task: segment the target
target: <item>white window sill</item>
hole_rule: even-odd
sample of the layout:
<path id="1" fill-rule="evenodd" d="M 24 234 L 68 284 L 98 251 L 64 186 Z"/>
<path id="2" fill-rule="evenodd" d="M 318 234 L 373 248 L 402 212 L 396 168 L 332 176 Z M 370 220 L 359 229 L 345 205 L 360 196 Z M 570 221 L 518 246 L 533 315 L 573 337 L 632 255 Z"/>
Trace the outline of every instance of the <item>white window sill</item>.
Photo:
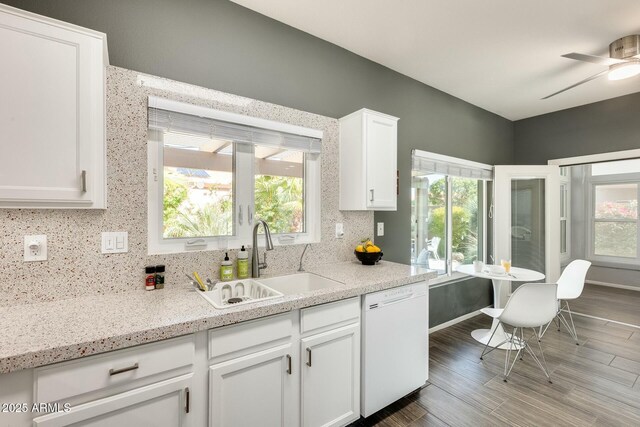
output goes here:
<path id="1" fill-rule="evenodd" d="M 593 266 L 600 267 L 612 268 L 638 271 L 640 268 L 636 260 L 624 261 L 620 262 L 612 261 L 606 261 L 598 259 L 589 259 L 592 263 Z"/>
<path id="2" fill-rule="evenodd" d="M 186 254 L 185 253 L 240 250 L 243 245 L 248 251 L 252 245 L 251 240 L 247 241 L 237 238 L 231 238 L 227 239 L 205 239 L 205 246 L 186 250 L 185 241 L 178 241 L 169 243 L 155 244 L 149 243 L 148 255 Z M 301 234 L 290 240 L 281 237 L 285 235 L 272 234 L 272 240 L 274 247 L 319 243 L 319 240 L 314 238 L 308 234 Z M 258 235 L 258 246 L 262 249 L 265 245 L 264 235 Z"/>
<path id="3" fill-rule="evenodd" d="M 442 275 L 437 278 L 429 280 L 428 283 L 429 288 L 434 288 L 455 283 L 474 278 L 475 277 L 469 275 L 457 272 L 454 272 L 450 275 Z"/>

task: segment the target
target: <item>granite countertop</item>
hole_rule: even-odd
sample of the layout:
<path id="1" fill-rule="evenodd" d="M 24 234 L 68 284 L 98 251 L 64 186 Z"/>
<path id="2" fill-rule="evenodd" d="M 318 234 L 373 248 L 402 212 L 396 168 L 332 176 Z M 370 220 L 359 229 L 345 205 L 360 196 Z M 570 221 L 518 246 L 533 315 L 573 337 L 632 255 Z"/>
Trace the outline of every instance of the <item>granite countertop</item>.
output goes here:
<path id="1" fill-rule="evenodd" d="M 170 338 L 248 320 L 391 288 L 436 277 L 435 271 L 384 261 L 374 266 L 364 266 L 356 261 L 309 267 L 306 271 L 340 282 L 339 286 L 297 294 L 222 310 L 216 309 L 198 295 L 195 289 L 181 285 L 150 292 L 136 291 L 6 307 L 0 307 L 0 374 L 54 363 Z"/>

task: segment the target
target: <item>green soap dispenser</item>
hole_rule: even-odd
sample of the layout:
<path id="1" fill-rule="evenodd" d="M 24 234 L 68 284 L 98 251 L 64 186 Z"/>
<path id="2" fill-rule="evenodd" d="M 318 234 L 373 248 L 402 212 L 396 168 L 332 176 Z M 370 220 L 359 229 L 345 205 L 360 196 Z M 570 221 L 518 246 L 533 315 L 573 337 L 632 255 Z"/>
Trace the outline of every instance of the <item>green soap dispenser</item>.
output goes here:
<path id="1" fill-rule="evenodd" d="M 223 281 L 228 281 L 233 280 L 233 264 L 230 260 L 228 256 L 228 253 L 225 253 L 225 257 L 223 262 L 221 263 L 220 272 L 220 280 Z"/>
<path id="2" fill-rule="evenodd" d="M 245 279 L 249 277 L 248 256 L 248 251 L 246 250 L 243 244 L 237 256 L 237 275 L 238 279 Z"/>

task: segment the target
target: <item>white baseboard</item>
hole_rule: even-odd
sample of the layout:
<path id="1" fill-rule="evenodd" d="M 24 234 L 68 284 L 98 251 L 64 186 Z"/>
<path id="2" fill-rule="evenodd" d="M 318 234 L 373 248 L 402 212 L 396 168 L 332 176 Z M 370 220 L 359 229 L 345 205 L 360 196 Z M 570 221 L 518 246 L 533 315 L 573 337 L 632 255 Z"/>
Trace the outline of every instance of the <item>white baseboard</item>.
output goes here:
<path id="1" fill-rule="evenodd" d="M 631 324 L 618 321 L 600 317 L 582 313 L 578 312 L 573 312 L 572 310 L 571 314 L 574 315 L 601 320 L 609 322 L 627 326 L 640 329 L 640 326 L 638 325 Z M 568 313 L 565 309 L 561 310 Z"/>
<path id="2" fill-rule="evenodd" d="M 589 280 L 585 280 L 585 283 L 590 284 L 601 286 L 611 287 L 616 288 L 625 289 L 629 290 L 640 291 L 640 286 L 629 285 L 619 284 L 604 282 Z"/>
<path id="3" fill-rule="evenodd" d="M 431 333 L 448 327 L 468 319 L 473 317 L 479 314 L 481 314 L 481 309 L 475 311 L 456 318 L 446 322 L 433 327 L 429 329 L 429 333 Z M 486 306 L 488 307 L 492 307 L 491 304 L 490 306 Z"/>

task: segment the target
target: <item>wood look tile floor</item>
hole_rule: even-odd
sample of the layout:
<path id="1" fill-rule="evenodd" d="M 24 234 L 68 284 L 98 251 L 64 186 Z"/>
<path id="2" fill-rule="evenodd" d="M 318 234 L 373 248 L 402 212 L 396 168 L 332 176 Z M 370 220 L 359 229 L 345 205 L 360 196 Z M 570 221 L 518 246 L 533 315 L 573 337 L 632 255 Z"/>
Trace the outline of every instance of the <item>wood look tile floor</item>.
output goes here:
<path id="1" fill-rule="evenodd" d="M 570 302 L 571 310 L 593 316 L 610 319 L 620 322 L 636 325 L 640 325 L 640 291 L 621 289 L 589 284 L 586 284 L 582 294 L 578 299 Z"/>
<path id="2" fill-rule="evenodd" d="M 560 332 L 551 326 L 543 339 L 543 347 L 553 383 L 549 384 L 543 374 L 528 355 L 516 364 L 508 382 L 504 382 L 502 376 L 505 352 L 496 350 L 479 360 L 482 346 L 469 335 L 473 329 L 489 327 L 491 322 L 486 316 L 480 315 L 430 335 L 430 369 L 428 385 L 368 418 L 354 423 L 353 427 L 368 426 L 392 427 L 409 426 L 547 426 L 553 425 L 574 426 L 640 426 L 640 329 L 607 321 L 578 316 L 574 317 L 581 345 L 576 345 L 564 329 Z"/>

